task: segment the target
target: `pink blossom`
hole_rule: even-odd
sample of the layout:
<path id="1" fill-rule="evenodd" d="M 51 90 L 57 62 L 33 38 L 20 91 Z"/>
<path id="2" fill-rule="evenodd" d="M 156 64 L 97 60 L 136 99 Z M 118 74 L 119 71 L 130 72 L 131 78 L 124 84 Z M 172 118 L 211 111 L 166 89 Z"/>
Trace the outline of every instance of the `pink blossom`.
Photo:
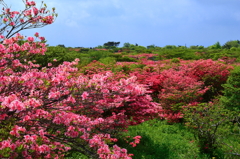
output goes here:
<path id="1" fill-rule="evenodd" d="M 9 20 L 6 18 L 4 18 L 3 21 L 5 23 Z"/>
<path id="2" fill-rule="evenodd" d="M 14 41 L 11 39 L 5 39 L 3 42 L 3 44 L 8 44 L 8 45 L 13 43 Z"/>
<path id="3" fill-rule="evenodd" d="M 89 95 L 88 92 L 83 92 L 82 96 L 81 94 L 82 100 L 86 100 Z"/>
<path id="4" fill-rule="evenodd" d="M 49 153 L 50 149 L 48 145 L 44 144 L 45 145 L 42 145 L 38 147 L 38 151 L 41 153 Z"/>
<path id="5" fill-rule="evenodd" d="M 10 134 L 17 137 L 21 137 L 20 136 L 19 132 L 22 131 L 20 132 L 24 132 L 27 130 L 25 128 L 17 126 L 16 124 L 12 130 L 11 132 L 10 130 Z"/>
<path id="6" fill-rule="evenodd" d="M 20 12 L 16 11 L 11 12 L 14 14 L 20 14 Z"/>
<path id="7" fill-rule="evenodd" d="M 33 37 L 29 37 L 26 39 L 30 42 L 33 42 L 34 40 L 34 38 Z"/>
<path id="8" fill-rule="evenodd" d="M 34 35 L 34 36 L 39 37 L 39 33 L 37 31 Z"/>
<path id="9" fill-rule="evenodd" d="M 10 13 L 10 8 L 8 8 L 4 11 L 8 14 Z"/>
<path id="10" fill-rule="evenodd" d="M 0 150 L 4 149 L 11 146 L 11 140 L 3 140 L 1 143 L 2 147 L 1 145 Z"/>
<path id="11" fill-rule="evenodd" d="M 15 24 L 15 22 L 10 22 L 9 24 L 10 26 L 14 26 Z"/>
<path id="12" fill-rule="evenodd" d="M 23 23 L 24 23 L 24 19 L 20 19 L 20 22 Z"/>
<path id="13" fill-rule="evenodd" d="M 33 1 L 32 1 L 29 3 L 33 6 L 35 6 L 37 4 Z"/>
<path id="14" fill-rule="evenodd" d="M 40 131 L 39 129 L 39 135 L 42 137 L 44 137 L 45 132 L 41 129 Z"/>
<path id="15" fill-rule="evenodd" d="M 39 37 L 40 40 L 43 41 L 46 39 L 43 37 Z"/>
<path id="16" fill-rule="evenodd" d="M 48 98 L 56 98 L 60 97 L 61 93 L 58 91 L 56 92 L 51 92 L 48 94 Z M 55 79 L 57 79 L 56 77 Z"/>
<path id="17" fill-rule="evenodd" d="M 2 44 L 0 44 L 0 51 L 5 51 L 6 49 L 6 47 Z"/>
<path id="18" fill-rule="evenodd" d="M 32 12 L 33 12 L 35 16 L 39 13 L 38 9 L 36 7 L 32 7 Z"/>
<path id="19" fill-rule="evenodd" d="M 29 115 L 26 115 L 23 119 L 23 121 L 27 121 L 31 119 Z"/>
<path id="20" fill-rule="evenodd" d="M 0 114 L 0 120 L 4 120 L 8 115 L 6 114 Z"/>

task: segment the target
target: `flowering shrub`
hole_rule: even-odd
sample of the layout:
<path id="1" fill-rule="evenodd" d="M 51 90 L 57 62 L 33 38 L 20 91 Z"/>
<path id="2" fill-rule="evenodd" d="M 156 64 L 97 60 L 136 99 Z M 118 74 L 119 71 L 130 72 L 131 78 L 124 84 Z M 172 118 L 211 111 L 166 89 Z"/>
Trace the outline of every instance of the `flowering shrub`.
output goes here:
<path id="1" fill-rule="evenodd" d="M 136 83 L 136 77 L 122 78 L 118 75 L 116 76 L 110 72 L 94 74 L 81 75 L 75 66 L 78 64 L 79 58 L 72 62 L 64 62 L 56 67 L 52 67 L 52 63 L 48 63 L 48 67 L 41 67 L 30 60 L 33 55 L 44 55 L 46 48 L 44 37 L 40 37 L 38 32 L 35 34 L 36 40 L 33 36 L 26 39 L 16 31 L 11 35 L 9 31 L 6 36 L 3 35 L 5 30 L 12 27 L 11 31 L 19 27 L 18 21 L 21 16 L 25 17 L 19 21 L 23 24 L 31 24 L 28 28 L 34 27 L 38 27 L 37 23 L 50 24 L 54 21 L 52 16 L 41 17 L 39 14 L 45 14 L 46 5 L 39 10 L 35 7 L 35 1 L 30 2 L 26 1 L 26 9 L 22 13 L 16 12 L 11 12 L 10 9 L 3 9 L 3 20 L 6 24 L 1 33 L 0 38 L 3 39 L 0 45 L 0 132 L 0 157 L 15 158 L 56 158 L 63 157 L 65 152 L 71 149 L 78 151 L 92 158 L 130 158 L 131 155 L 128 155 L 126 149 L 122 149 L 113 143 L 117 141 L 116 136 L 122 131 L 126 131 L 128 126 L 137 124 L 155 117 L 161 110 L 157 103 L 153 103 L 144 85 Z M 134 144 L 139 143 L 139 137 L 136 136 Z M 15 37 L 11 37 L 15 33 L 17 33 Z M 41 42 L 35 41 L 40 38 Z"/>
<path id="2" fill-rule="evenodd" d="M 171 121 L 176 121 L 180 118 L 182 118 L 182 106 L 184 106 L 190 103 L 199 102 L 201 101 L 203 95 L 208 89 L 208 87 L 204 87 L 204 83 L 198 80 L 187 75 L 186 74 L 185 72 L 181 70 L 177 71 L 173 69 L 169 69 L 162 72 L 162 76 L 165 77 L 161 85 L 162 88 L 159 93 L 158 97 L 162 107 L 166 110 L 165 114 L 162 116 L 165 117 Z"/>
<path id="3" fill-rule="evenodd" d="M 206 60 L 200 60 L 194 61 L 191 63 L 184 65 L 183 65 L 179 68 L 186 71 L 188 76 L 193 77 L 200 81 L 203 81 L 205 86 L 210 86 L 210 88 L 205 94 L 203 97 L 206 102 L 210 101 L 212 99 L 216 96 L 220 94 L 223 89 L 222 84 L 226 83 L 226 81 L 230 73 L 230 70 L 234 69 L 232 68 L 234 67 L 218 62 L 219 61 L 214 61 L 210 59 Z"/>
<path id="4" fill-rule="evenodd" d="M 153 118 L 161 110 L 157 103 L 153 103 L 144 85 L 136 83 L 136 77 L 124 78 L 117 80 L 111 72 L 92 75 L 91 77 L 83 75 L 79 76 L 78 69 L 74 66 L 78 64 L 78 59 L 72 62 L 65 62 L 57 67 L 51 67 L 50 63 L 48 68 L 44 67 L 40 69 L 38 65 L 24 59 L 33 54 L 43 54 L 46 49 L 44 43 L 37 42 L 33 42 L 32 38 L 28 38 L 28 42 L 21 45 L 15 44 L 20 40 L 22 40 L 22 36 L 18 33 L 17 36 L 10 39 L 5 39 L 1 45 L 0 60 L 0 67 L 1 71 L 0 76 L 0 120 L 1 124 L 0 131 L 1 136 L 0 145 L 0 156 L 13 158 L 15 157 L 30 158 L 35 157 L 39 158 L 43 157 L 46 158 L 63 157 L 63 154 L 71 148 L 94 158 L 129 158 L 126 150 L 120 148 L 116 145 L 111 146 L 107 145 L 117 140 L 113 137 L 122 131 L 126 131 L 126 128 L 130 125 L 134 125 Z"/>
<path id="5" fill-rule="evenodd" d="M 222 88 L 222 84 L 226 82 L 227 78 L 232 67 L 215 61 L 209 60 L 187 61 L 179 60 L 179 65 L 172 64 L 172 68 L 164 69 L 157 70 L 158 65 L 153 66 L 153 65 L 147 66 L 141 71 L 136 71 L 130 74 L 138 77 L 138 82 L 144 84 L 149 85 L 149 91 L 152 91 L 152 96 L 155 101 L 161 103 L 161 105 L 166 112 L 160 115 L 169 120 L 174 121 L 178 121 L 179 118 L 182 118 L 183 113 L 182 111 L 182 107 L 191 103 L 198 103 L 204 101 L 208 101 L 212 99 L 217 95 L 221 93 Z M 166 67 L 162 63 L 159 67 Z"/>
<path id="6" fill-rule="evenodd" d="M 26 2 L 22 1 L 25 3 L 25 8 L 24 10 L 20 12 L 16 11 L 11 11 L 10 7 L 2 0 L 0 4 L 4 5 L 3 6 L 1 17 L 2 21 L 3 22 L 5 26 L 0 30 L 0 34 L 5 36 L 6 38 L 7 39 L 13 36 L 18 32 L 22 30 L 34 28 L 44 27 L 45 26 L 53 23 L 55 19 L 53 17 L 57 17 L 57 13 L 55 13 L 55 8 L 52 8 L 52 12 L 49 10 L 47 10 L 47 6 L 45 3 L 44 6 L 40 6 L 40 9 L 36 8 L 36 4 L 34 1 L 30 1 L 26 0 Z M 46 40 L 42 37 L 40 37 L 41 40 Z"/>
<path id="7" fill-rule="evenodd" d="M 105 72 L 111 70 L 111 68 L 108 68 L 110 67 L 98 61 L 95 60 L 93 61 L 84 67 L 83 67 L 79 70 L 86 75 L 92 75 L 98 73 Z"/>

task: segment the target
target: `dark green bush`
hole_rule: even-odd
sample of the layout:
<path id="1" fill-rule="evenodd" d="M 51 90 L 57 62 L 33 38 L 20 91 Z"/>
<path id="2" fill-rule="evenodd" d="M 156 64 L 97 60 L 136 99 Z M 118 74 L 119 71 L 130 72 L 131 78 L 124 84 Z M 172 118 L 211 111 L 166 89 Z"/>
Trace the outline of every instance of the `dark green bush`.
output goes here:
<path id="1" fill-rule="evenodd" d="M 239 112 L 240 110 L 240 66 L 238 66 L 234 68 L 235 69 L 231 71 L 231 73 L 228 78 L 226 84 L 223 84 L 223 89 L 224 87 L 223 94 L 224 94 L 221 99 L 221 101 L 225 107 L 231 110 L 233 110 Z"/>
<path id="2" fill-rule="evenodd" d="M 123 56 L 125 57 L 117 58 L 117 61 L 122 62 L 137 62 L 137 60 L 133 58 L 127 56 Z"/>
<path id="3" fill-rule="evenodd" d="M 170 61 L 173 63 L 180 63 L 180 60 L 178 58 L 174 58 Z"/>
<path id="4" fill-rule="evenodd" d="M 203 103 L 195 105 L 192 105 L 184 108 L 184 119 L 186 122 L 186 124 L 194 134 L 196 139 L 197 140 L 198 140 L 201 151 L 204 153 L 210 154 L 213 157 L 219 155 L 224 155 L 218 150 L 220 150 L 222 143 L 222 139 L 228 134 L 229 134 L 230 129 L 229 128 L 230 122 L 232 118 L 232 115 L 230 111 L 226 109 L 217 102 L 213 103 L 209 102 L 211 103 Z"/>

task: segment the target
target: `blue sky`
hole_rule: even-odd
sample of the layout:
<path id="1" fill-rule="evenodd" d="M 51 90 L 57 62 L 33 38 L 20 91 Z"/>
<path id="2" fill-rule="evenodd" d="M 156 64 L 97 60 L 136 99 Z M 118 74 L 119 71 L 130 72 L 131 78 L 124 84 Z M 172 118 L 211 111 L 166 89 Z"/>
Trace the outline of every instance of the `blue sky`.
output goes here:
<path id="1" fill-rule="evenodd" d="M 58 14 L 57 20 L 53 24 L 37 29 L 27 30 L 20 32 L 27 36 L 32 36 L 35 32 L 39 32 L 41 36 L 44 36 L 50 46 L 55 46 L 59 44 L 63 44 L 67 47 L 95 47 L 109 41 L 120 41 L 120 46 L 127 42 L 144 46 L 153 45 L 162 47 L 166 45 L 187 45 L 185 46 L 198 45 L 209 46 L 219 41 L 222 45 L 229 40 L 240 40 L 240 0 L 44 0 L 49 8 L 55 7 Z M 5 0 L 13 9 L 22 10 L 24 7 L 22 0 Z M 39 7 L 42 0 L 34 0 Z"/>

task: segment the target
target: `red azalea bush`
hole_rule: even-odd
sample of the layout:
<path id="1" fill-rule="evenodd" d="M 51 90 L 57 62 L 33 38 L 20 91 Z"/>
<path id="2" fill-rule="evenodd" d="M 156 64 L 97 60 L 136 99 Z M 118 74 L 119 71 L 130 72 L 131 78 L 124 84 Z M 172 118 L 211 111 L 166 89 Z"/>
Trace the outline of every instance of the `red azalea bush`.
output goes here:
<path id="1" fill-rule="evenodd" d="M 196 78 L 199 81 L 203 81 L 205 86 L 209 86 L 210 88 L 204 95 L 203 97 L 205 102 L 207 102 L 214 98 L 216 96 L 220 94 L 223 89 L 222 84 L 226 83 L 226 81 L 230 73 L 230 72 L 233 68 L 233 66 L 232 66 L 208 59 L 209 60 L 200 60 L 194 61 L 188 64 L 183 65 L 178 69 L 185 70 L 188 76 Z"/>
<path id="2" fill-rule="evenodd" d="M 181 70 L 178 71 L 174 69 L 167 69 L 169 70 L 165 70 L 161 73 L 163 77 L 165 77 L 161 85 L 161 89 L 158 96 L 160 102 L 165 112 L 162 116 L 166 118 L 170 121 L 177 121 L 183 117 L 182 106 L 184 106 L 190 103 L 200 102 L 202 99 L 203 94 L 208 90 L 208 87 L 205 87 L 203 82 L 189 76 L 183 71 Z"/>
<path id="3" fill-rule="evenodd" d="M 138 77 L 138 81 L 139 83 L 143 83 L 147 85 L 149 85 L 149 91 L 151 92 L 151 96 L 155 99 L 154 100 L 160 103 L 164 111 L 159 115 L 169 120 L 170 121 L 178 121 L 181 117 L 182 119 L 182 113 L 181 111 L 183 106 L 193 102 L 200 102 L 202 95 L 209 89 L 206 87 L 204 87 L 204 83 L 197 80 L 197 79 L 187 76 L 185 72 L 183 71 L 178 71 L 173 69 L 169 69 L 163 71 L 159 74 L 155 72 L 136 72 L 132 73 L 132 75 L 136 75 Z"/>
<path id="4" fill-rule="evenodd" d="M 98 61 L 95 60 L 93 61 L 87 65 L 81 68 L 80 70 L 83 74 L 88 75 L 92 75 L 98 73 L 105 72 L 111 70 L 111 68 L 108 68 L 110 67 Z"/>
<path id="5" fill-rule="evenodd" d="M 212 99 L 217 95 L 221 93 L 222 87 L 221 85 L 225 83 L 228 77 L 229 71 L 233 68 L 230 66 L 216 61 L 208 60 L 200 60 L 186 63 L 181 60 L 179 65 L 174 65 L 172 68 L 159 71 L 153 68 L 152 69 L 147 66 L 143 71 L 137 71 L 130 74 L 138 77 L 138 82 L 144 84 L 149 85 L 149 90 L 153 92 L 151 94 L 155 101 L 160 102 L 163 108 L 165 113 L 160 116 L 166 118 L 171 121 L 178 121 L 178 119 L 182 118 L 183 113 L 181 107 L 193 103 L 198 103 L 204 101 L 208 101 Z"/>
<path id="6" fill-rule="evenodd" d="M 154 99 L 159 97 L 158 96 L 158 95 L 162 88 L 162 82 L 167 78 L 162 75 L 163 74 L 159 74 L 156 72 L 151 72 L 145 71 L 139 72 L 141 71 L 136 71 L 129 74 L 135 76 L 136 76 L 139 83 L 144 84 L 149 86 L 148 89 L 150 92 L 151 90 L 151 95 Z M 157 99 L 156 101 L 158 101 Z"/>

